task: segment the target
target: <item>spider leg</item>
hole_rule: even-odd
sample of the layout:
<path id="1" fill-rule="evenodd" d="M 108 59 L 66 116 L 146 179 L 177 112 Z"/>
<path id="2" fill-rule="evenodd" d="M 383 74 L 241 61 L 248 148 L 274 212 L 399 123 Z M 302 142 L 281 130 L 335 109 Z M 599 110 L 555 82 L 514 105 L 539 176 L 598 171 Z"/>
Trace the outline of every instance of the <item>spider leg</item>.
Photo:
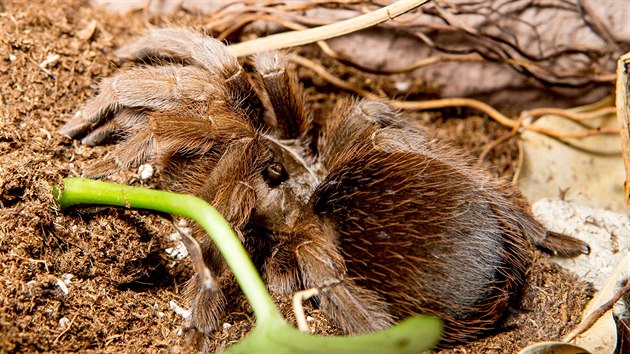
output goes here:
<path id="1" fill-rule="evenodd" d="M 226 46 L 216 39 L 192 31 L 184 28 L 151 28 L 146 35 L 139 38 L 133 42 L 124 46 L 117 51 L 118 57 L 135 60 L 157 55 L 185 60 L 205 69 L 224 83 L 229 95 L 229 101 L 233 109 L 242 109 L 256 128 L 264 128 L 262 103 L 256 94 L 247 74 L 235 57 L 228 53 Z"/>
<path id="2" fill-rule="evenodd" d="M 251 141 L 255 133 L 253 127 L 245 120 L 225 107 L 217 107 L 208 113 L 208 118 L 199 118 L 194 115 L 164 112 L 154 112 L 149 121 L 150 129 L 159 143 L 161 164 L 167 165 L 170 158 L 176 155 L 185 155 L 189 157 L 204 157 L 214 150 L 216 154 L 223 154 L 230 145 L 241 139 Z M 207 176 L 199 179 L 206 180 Z M 173 171 L 177 174 L 182 171 Z"/>
<path id="3" fill-rule="evenodd" d="M 200 118 L 193 114 L 185 114 L 162 112 L 155 112 L 145 113 L 136 109 L 124 108 L 117 115 L 114 120 L 108 122 L 95 130 L 83 139 L 91 142 L 95 139 L 101 139 L 106 133 L 101 133 L 101 129 L 109 129 L 109 125 L 119 127 L 124 138 L 122 142 L 118 143 L 108 157 L 89 166 L 84 172 L 84 176 L 95 178 L 100 178 L 115 172 L 119 169 L 138 165 L 157 156 L 157 165 L 169 167 L 172 171 L 172 175 L 178 175 L 181 170 L 181 166 L 174 167 L 168 165 L 170 156 L 174 154 L 183 154 L 192 157 L 206 154 L 213 148 L 216 140 L 221 138 L 221 132 L 212 121 L 212 117 L 208 119 Z M 206 179 L 202 176 L 197 176 L 201 182 Z"/>
<path id="4" fill-rule="evenodd" d="M 134 108 L 139 110 L 188 111 L 195 109 L 206 111 L 214 105 L 220 105 L 226 102 L 226 95 L 222 88 L 210 74 L 200 68 L 192 67 L 184 67 L 172 65 L 169 66 L 136 68 L 118 73 L 112 77 L 104 80 L 100 85 L 100 93 L 88 102 L 81 111 L 61 128 L 61 133 L 74 138 L 82 135 L 102 122 L 105 118 L 117 114 L 124 108 Z M 112 133 L 113 129 L 105 128 L 87 140 L 88 143 L 102 140 Z M 122 126 L 134 123 L 128 116 L 124 116 L 118 119 Z"/>
<path id="5" fill-rule="evenodd" d="M 115 120 L 110 120 L 89 133 L 81 140 L 81 144 L 89 146 L 94 146 L 102 144 L 110 138 L 118 133 L 122 132 L 122 128 L 120 124 Z"/>
<path id="6" fill-rule="evenodd" d="M 299 84 L 295 71 L 289 70 L 287 60 L 278 52 L 265 52 L 267 53 L 258 54 L 253 57 L 253 63 L 256 70 L 260 75 L 262 79 L 262 85 L 269 97 L 269 102 L 274 113 L 275 117 L 275 125 L 281 138 L 288 139 L 293 139 L 302 136 L 310 126 L 312 120 L 308 110 L 305 105 L 305 99 L 303 91 Z"/>
<path id="7" fill-rule="evenodd" d="M 377 150 L 386 151 L 406 151 L 428 153 L 426 148 L 428 132 L 418 123 L 410 121 L 386 104 L 382 102 L 367 100 L 354 101 L 342 100 L 336 106 L 330 118 L 323 127 L 318 143 L 318 149 L 323 166 L 328 170 L 337 162 L 340 157 L 345 155 L 350 147 L 354 145 L 356 141 L 369 141 Z"/>
<path id="8" fill-rule="evenodd" d="M 204 288 L 200 283 L 200 278 L 196 275 L 188 282 L 186 290 L 186 296 L 192 298 L 191 305 L 191 313 L 185 325 L 189 331 L 188 335 L 198 341 L 203 343 L 202 348 L 208 348 L 211 343 L 210 339 L 214 331 L 218 328 L 224 315 L 227 302 L 226 295 L 234 292 L 238 287 L 231 272 L 226 269 L 216 278 L 218 285 L 218 289 L 214 291 Z"/>
<path id="9" fill-rule="evenodd" d="M 387 302 L 376 292 L 359 287 L 353 280 L 346 277 L 346 270 L 343 258 L 330 239 L 330 235 L 334 232 L 330 227 L 317 227 L 315 222 L 304 231 L 304 235 L 310 235 L 309 241 L 304 242 L 299 245 L 296 251 L 300 273 L 304 287 L 321 289 L 319 297 L 320 309 L 327 315 L 339 324 L 342 329 L 349 334 L 357 334 L 375 331 L 389 327 L 393 324 L 394 319 L 388 311 Z"/>
<path id="10" fill-rule="evenodd" d="M 103 178 L 123 168 L 140 165 L 146 161 L 155 154 L 155 141 L 150 131 L 146 130 L 142 130 L 117 145 L 110 155 L 104 159 L 96 162 L 87 167 L 83 173 L 83 177 L 94 178 Z"/>
<path id="11" fill-rule="evenodd" d="M 337 157 L 341 155 L 352 145 L 359 139 L 369 141 L 371 135 L 376 127 L 372 120 L 368 117 L 374 117 L 386 113 L 390 113 L 383 107 L 374 107 L 373 101 L 362 101 L 354 102 L 347 100 L 341 100 L 335 107 L 330 117 L 322 129 L 321 136 L 318 141 L 318 149 L 323 167 L 330 169 Z"/>
<path id="12" fill-rule="evenodd" d="M 255 206 L 255 194 L 253 189 L 249 186 L 247 170 L 243 168 L 246 163 L 240 154 L 244 149 L 238 142 L 230 145 L 217 161 L 206 160 L 206 166 L 198 166 L 195 172 L 205 176 L 201 185 L 197 182 L 199 178 L 187 176 L 191 181 L 180 181 L 176 184 L 183 186 L 183 191 L 196 195 L 210 202 L 226 219 L 235 231 L 239 238 L 244 243 L 250 254 L 260 254 L 246 240 L 242 231 L 249 220 Z M 199 226 L 195 225 L 193 233 L 205 235 L 199 241 L 206 265 L 218 279 L 220 291 L 210 292 L 201 286 L 198 274 L 194 275 L 187 287 L 188 298 L 192 299 L 192 310 L 189 325 L 196 330 L 203 342 L 203 352 L 210 352 L 212 343 L 211 336 L 220 324 L 227 304 L 227 299 L 234 299 L 239 293 L 239 287 L 217 248 L 204 233 Z M 226 181 L 226 176 L 234 177 Z M 168 174 L 168 164 L 165 172 Z"/>
<path id="13" fill-rule="evenodd" d="M 267 286 L 272 293 L 289 294 L 297 292 L 300 288 L 300 276 L 298 267 L 297 254 L 296 250 L 301 240 L 294 238 L 290 239 L 282 240 L 275 245 L 270 253 L 265 259 L 263 270 L 264 279 Z"/>

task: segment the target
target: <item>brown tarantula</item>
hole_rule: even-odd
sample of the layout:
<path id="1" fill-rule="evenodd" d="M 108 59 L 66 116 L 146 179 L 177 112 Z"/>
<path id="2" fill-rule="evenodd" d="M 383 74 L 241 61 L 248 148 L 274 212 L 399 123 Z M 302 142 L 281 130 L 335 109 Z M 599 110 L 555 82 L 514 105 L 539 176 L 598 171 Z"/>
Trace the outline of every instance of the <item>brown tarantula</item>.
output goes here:
<path id="1" fill-rule="evenodd" d="M 287 294 L 311 287 L 320 289 L 318 307 L 349 335 L 383 329 L 412 314 L 432 314 L 444 319 L 445 329 L 442 345 L 469 341 L 496 327 L 519 292 L 529 260 L 527 248 L 530 243 L 562 253 L 587 252 L 589 247 L 565 236 L 549 233 L 531 217 L 517 193 L 508 185 L 488 178 L 453 148 L 428 138 L 423 129 L 382 102 L 345 100 L 316 129 L 295 72 L 289 69 L 283 56 L 277 53 L 253 55 L 248 73 L 218 40 L 181 28 L 154 29 L 122 50 L 136 58 L 154 56 L 179 59 L 187 65 L 167 64 L 131 68 L 103 81 L 98 94 L 61 131 L 72 138 L 83 136 L 83 144 L 97 145 L 116 133 L 125 137 L 116 147 L 111 157 L 92 165 L 84 174 L 94 177 L 102 177 L 121 168 L 151 160 L 162 169 L 161 181 L 166 189 L 197 195 L 214 205 L 231 223 L 272 292 Z M 208 339 L 221 322 L 226 301 L 237 285 L 220 254 L 207 237 L 200 238 L 205 261 L 218 280 L 220 289 L 214 292 L 200 290 L 198 277 L 191 280 L 192 312 L 189 324 Z M 195 229 L 196 236 L 203 236 L 201 229 Z"/>

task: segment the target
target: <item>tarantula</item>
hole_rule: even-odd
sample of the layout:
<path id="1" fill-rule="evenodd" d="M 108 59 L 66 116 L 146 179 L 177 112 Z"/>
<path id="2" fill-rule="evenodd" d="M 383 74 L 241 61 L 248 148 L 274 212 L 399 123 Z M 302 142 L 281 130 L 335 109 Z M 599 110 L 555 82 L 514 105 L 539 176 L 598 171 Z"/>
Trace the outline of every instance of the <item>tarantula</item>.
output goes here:
<path id="1" fill-rule="evenodd" d="M 516 191 L 505 183 L 489 179 L 454 148 L 428 137 L 424 129 L 384 103 L 364 100 L 342 100 L 320 126 L 316 128 L 295 73 L 279 52 L 253 55 L 248 73 L 218 40 L 182 28 L 154 29 L 121 50 L 136 59 L 156 56 L 179 59 L 186 65 L 166 64 L 131 68 L 102 81 L 99 94 L 60 130 L 88 145 L 100 144 L 113 134 L 124 137 L 110 156 L 86 169 L 85 175 L 99 178 L 122 168 L 151 160 L 162 169 L 161 183 L 168 189 L 200 196 L 219 210 L 233 226 L 272 292 L 287 294 L 311 287 L 319 288 L 318 307 L 349 335 L 381 330 L 414 313 L 434 314 L 445 321 L 443 345 L 469 341 L 496 327 L 518 295 L 529 261 L 527 248 L 529 244 L 568 254 L 588 251 L 587 246 L 570 238 L 550 233 L 531 217 Z M 237 286 L 228 267 L 209 238 L 203 237 L 201 243 L 205 261 L 221 286 L 216 292 L 202 291 L 196 275 L 190 282 L 192 306 L 190 325 L 209 339 L 222 318 L 227 299 Z M 196 228 L 197 237 L 204 233 Z"/>

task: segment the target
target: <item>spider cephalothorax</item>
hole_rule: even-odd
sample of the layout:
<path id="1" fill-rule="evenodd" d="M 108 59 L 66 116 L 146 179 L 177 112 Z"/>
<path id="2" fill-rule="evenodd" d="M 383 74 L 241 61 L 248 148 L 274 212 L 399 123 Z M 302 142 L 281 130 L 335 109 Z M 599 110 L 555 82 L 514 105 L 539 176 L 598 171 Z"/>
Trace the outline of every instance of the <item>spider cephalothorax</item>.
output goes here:
<path id="1" fill-rule="evenodd" d="M 164 188 L 197 195 L 213 204 L 232 224 L 273 292 L 288 293 L 311 287 L 320 288 L 319 307 L 347 333 L 354 334 L 382 329 L 414 313 L 434 314 L 445 320 L 444 344 L 467 341 L 497 326 L 520 288 L 528 261 L 526 248 L 529 243 L 559 249 L 547 232 L 516 201 L 516 193 L 507 185 L 491 180 L 474 168 L 453 148 L 427 138 L 422 129 L 380 101 L 341 101 L 319 130 L 312 129 L 311 117 L 296 76 L 279 53 L 267 53 L 252 57 L 252 72 L 246 72 L 219 41 L 184 29 L 152 29 L 148 34 L 123 49 L 137 59 L 152 54 L 185 60 L 189 65 L 166 65 L 131 68 L 103 81 L 99 93 L 61 131 L 72 137 L 84 136 L 83 143 L 97 145 L 116 132 L 124 137 L 109 157 L 91 166 L 84 174 L 102 177 L 121 168 L 151 160 L 161 168 Z M 220 322 L 226 300 L 224 293 L 237 285 L 212 243 L 202 241 L 205 262 L 219 280 L 220 290 L 213 292 L 200 290 L 197 278 L 193 279 L 191 326 L 209 338 Z M 571 250 L 584 249 L 582 244 L 575 243 Z"/>

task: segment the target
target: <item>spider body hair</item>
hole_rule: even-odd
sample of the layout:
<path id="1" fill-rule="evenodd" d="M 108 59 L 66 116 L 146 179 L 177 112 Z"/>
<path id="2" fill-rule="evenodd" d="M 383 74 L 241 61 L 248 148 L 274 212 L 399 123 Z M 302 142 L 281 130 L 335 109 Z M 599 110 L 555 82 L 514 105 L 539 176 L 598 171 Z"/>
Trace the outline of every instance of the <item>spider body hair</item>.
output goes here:
<path id="1" fill-rule="evenodd" d="M 100 178 L 122 168 L 152 160 L 162 170 L 161 183 L 165 189 L 196 195 L 213 204 L 232 225 L 272 292 L 285 294 L 313 287 L 321 289 L 317 301 L 321 310 L 347 334 L 358 334 L 383 329 L 410 315 L 425 313 L 441 317 L 446 325 L 441 346 L 470 341 L 497 328 L 523 287 L 524 275 L 531 261 L 529 250 L 533 245 L 570 255 L 588 253 L 588 246 L 577 240 L 547 232 L 527 211 L 527 205 L 515 189 L 506 183 L 489 179 L 455 148 L 430 138 L 425 129 L 380 101 L 341 100 L 328 118 L 320 118 L 322 129 L 313 129 L 313 118 L 294 71 L 280 53 L 266 53 L 253 56 L 253 74 L 244 70 L 219 41 L 182 28 L 155 29 L 118 51 L 127 58 L 142 58 L 150 53 L 187 60 L 190 66 L 172 65 L 138 67 L 123 71 L 102 82 L 99 94 L 62 128 L 61 132 L 92 146 L 115 134 L 124 136 L 109 156 L 89 167 L 83 174 Z M 192 230 L 199 238 L 205 261 L 219 283 L 219 291 L 203 290 L 196 275 L 187 286 L 192 308 L 189 326 L 200 335 L 205 351 L 211 350 L 211 339 L 238 287 L 226 263 L 198 226 Z"/>

